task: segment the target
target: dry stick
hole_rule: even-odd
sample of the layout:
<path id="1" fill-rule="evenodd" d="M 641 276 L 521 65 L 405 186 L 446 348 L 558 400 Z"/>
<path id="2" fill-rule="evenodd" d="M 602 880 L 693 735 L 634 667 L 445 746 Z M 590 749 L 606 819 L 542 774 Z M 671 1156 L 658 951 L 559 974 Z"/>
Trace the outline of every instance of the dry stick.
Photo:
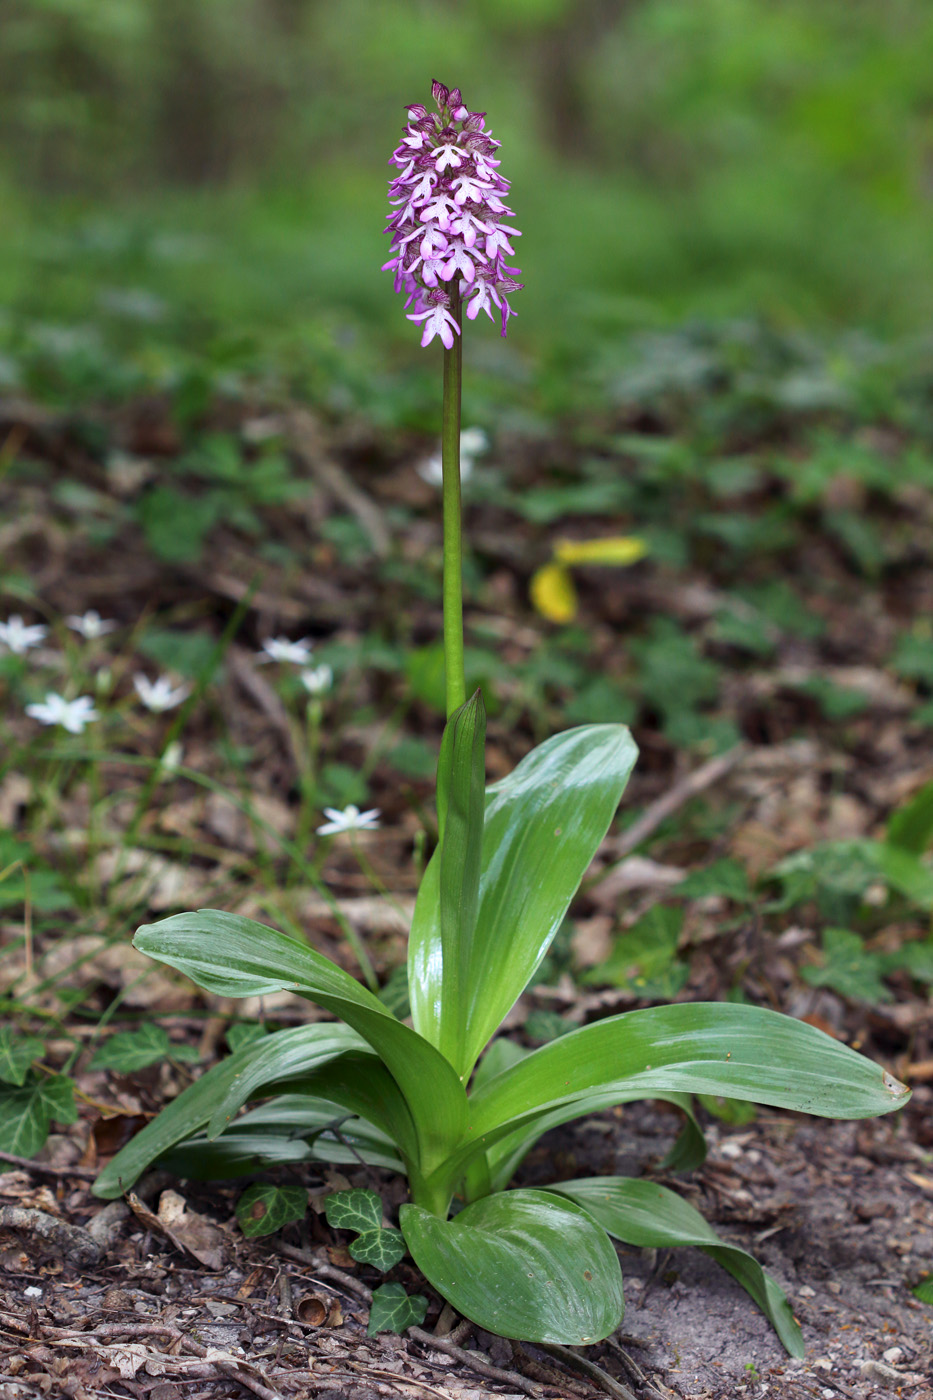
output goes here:
<path id="1" fill-rule="evenodd" d="M 321 1255 L 279 1241 L 275 1246 L 278 1253 L 285 1257 L 305 1264 L 312 1268 L 319 1277 L 333 1280 L 347 1291 L 355 1294 L 368 1303 L 372 1303 L 372 1292 L 367 1286 L 353 1276 L 326 1262 Z"/>
<path id="2" fill-rule="evenodd" d="M 4 1205 L 0 1207 L 0 1232 L 10 1232 L 25 1240 L 35 1239 L 49 1251 L 78 1267 L 96 1265 L 100 1260 L 102 1253 L 101 1247 L 85 1229 L 68 1223 L 37 1209 L 25 1207 Z"/>
<path id="3" fill-rule="evenodd" d="M 289 439 L 293 450 L 314 477 L 356 517 L 369 539 L 375 553 L 382 559 L 390 553 L 390 535 L 383 515 L 377 506 L 351 479 L 340 465 L 328 452 L 322 434 L 314 417 L 305 409 L 298 408 L 291 411 L 286 418 Z"/>
<path id="4" fill-rule="evenodd" d="M 412 1326 L 408 1330 L 408 1335 L 428 1347 L 443 1352 L 483 1377 L 512 1385 L 531 1397 L 539 1397 L 545 1394 L 545 1390 L 539 1385 L 517 1372 L 500 1368 L 491 1363 L 484 1362 L 472 1353 L 442 1337 L 437 1337 L 418 1327 Z"/>
<path id="5" fill-rule="evenodd" d="M 734 768 L 749 753 L 749 746 L 743 741 L 725 753 L 709 760 L 672 787 L 648 807 L 630 827 L 605 845 L 617 859 L 617 863 L 606 868 L 587 888 L 592 888 L 607 878 L 617 869 L 617 865 L 654 832 L 658 827 L 691 799 L 713 785 Z"/>
<path id="6" fill-rule="evenodd" d="M 21 1168 L 43 1175 L 59 1178 L 66 1178 L 71 1176 L 92 1179 L 99 1173 L 93 1169 L 76 1166 L 56 1166 L 21 1157 L 4 1151 L 0 1151 L 0 1160 Z"/>
<path id="7" fill-rule="evenodd" d="M 557 1344 L 539 1343 L 540 1348 L 564 1362 L 570 1368 L 584 1375 L 615 1400 L 636 1400 L 633 1392 L 598 1366 L 571 1349 Z"/>
<path id="8" fill-rule="evenodd" d="M 104 1338 L 123 1335 L 143 1336 L 163 1335 L 200 1359 L 217 1368 L 224 1376 L 248 1389 L 261 1400 L 284 1400 L 281 1392 L 266 1384 L 266 1377 L 254 1362 L 245 1360 L 241 1363 L 234 1359 L 228 1360 L 221 1357 L 209 1357 L 210 1349 L 173 1326 L 157 1322 L 140 1324 L 114 1322 L 103 1325 L 87 1332 L 79 1332 L 47 1326 L 42 1331 L 52 1334 L 58 1341 L 99 1342 Z M 244 1370 L 241 1365 L 259 1373 L 260 1379 Z"/>

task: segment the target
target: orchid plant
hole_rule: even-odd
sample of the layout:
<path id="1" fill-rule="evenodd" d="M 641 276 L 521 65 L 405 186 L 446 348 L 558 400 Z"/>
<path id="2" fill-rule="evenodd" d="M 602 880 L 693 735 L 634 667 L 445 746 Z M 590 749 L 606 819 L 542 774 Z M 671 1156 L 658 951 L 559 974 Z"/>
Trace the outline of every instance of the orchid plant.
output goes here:
<path id="1" fill-rule="evenodd" d="M 675 1192 L 647 1178 L 602 1177 L 558 1182 L 543 1189 L 508 1188 L 517 1166 L 543 1133 L 578 1116 L 642 1098 L 667 1100 L 684 1114 L 684 1126 L 664 1164 L 683 1169 L 701 1162 L 705 1144 L 689 1096 L 709 1094 L 843 1119 L 881 1115 L 904 1104 L 908 1090 L 878 1066 L 810 1025 L 765 1009 L 733 1004 L 671 1004 L 607 1017 L 530 1052 L 495 1034 L 539 966 L 615 814 L 637 754 L 628 729 L 618 724 L 587 725 L 550 737 L 501 781 L 485 787 L 483 698 L 464 695 L 459 446 L 461 320 L 496 307 L 505 334 L 517 269 L 504 263 L 515 229 L 502 223 L 507 188 L 483 114 L 469 112 L 459 91 L 433 84 L 436 113 L 414 104 L 394 162 L 391 267 L 427 345 L 437 335 L 444 345 L 443 483 L 445 656 L 448 718 L 436 773 L 439 839 L 417 896 L 408 949 L 409 1025 L 357 980 L 303 942 L 232 913 L 207 910 L 177 915 L 138 930 L 134 945 L 222 997 L 260 996 L 283 989 L 301 994 L 338 1019 L 275 1032 L 247 1043 L 190 1086 L 112 1160 L 94 1184 L 101 1198 L 122 1194 L 154 1161 L 191 1178 L 235 1177 L 281 1163 L 358 1161 L 407 1174 L 411 1200 L 400 1209 L 400 1233 L 418 1268 L 452 1306 L 487 1330 L 533 1342 L 589 1344 L 611 1335 L 623 1316 L 623 1283 L 613 1239 L 644 1246 L 696 1245 L 721 1262 L 768 1315 L 789 1352 L 802 1354 L 801 1332 L 781 1289 L 746 1252 L 724 1241 Z"/>

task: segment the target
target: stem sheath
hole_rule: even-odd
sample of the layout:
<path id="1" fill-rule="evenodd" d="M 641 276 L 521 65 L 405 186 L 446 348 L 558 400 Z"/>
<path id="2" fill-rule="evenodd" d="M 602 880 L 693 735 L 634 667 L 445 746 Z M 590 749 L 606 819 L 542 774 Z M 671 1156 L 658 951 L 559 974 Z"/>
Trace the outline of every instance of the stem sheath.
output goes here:
<path id="1" fill-rule="evenodd" d="M 448 717 L 465 702 L 464 645 L 463 631 L 460 446 L 462 365 L 462 336 L 454 335 L 453 348 L 444 350 L 442 444 L 443 486 L 443 597 L 446 706 Z M 459 282 L 455 276 L 450 286 L 449 310 L 459 327 L 463 323 Z"/>

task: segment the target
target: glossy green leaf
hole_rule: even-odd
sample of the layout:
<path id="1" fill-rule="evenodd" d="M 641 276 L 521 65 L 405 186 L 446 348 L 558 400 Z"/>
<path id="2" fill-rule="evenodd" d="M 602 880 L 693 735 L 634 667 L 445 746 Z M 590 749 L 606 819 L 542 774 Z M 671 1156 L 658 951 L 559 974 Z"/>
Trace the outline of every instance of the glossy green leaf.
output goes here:
<path id="1" fill-rule="evenodd" d="M 485 713 L 480 692 L 454 713 L 445 727 L 438 768 L 438 805 L 440 829 L 438 884 L 441 945 L 439 968 L 435 959 L 432 972 L 441 979 L 436 991 L 439 1007 L 438 1048 L 458 1071 L 463 1072 L 466 1062 L 467 987 L 471 972 L 473 939 L 476 922 L 482 850 L 485 797 Z"/>
<path id="2" fill-rule="evenodd" d="M 522 1160 L 544 1133 L 582 1116 L 600 1112 L 628 1101 L 640 1100 L 645 1096 L 638 1090 L 624 1094 L 615 1089 L 566 1102 L 555 1108 L 542 1110 L 539 1116 L 525 1126 L 495 1142 L 487 1151 L 491 1190 L 504 1190 Z M 685 1115 L 686 1121 L 670 1150 L 659 1165 L 670 1170 L 690 1170 L 701 1164 L 707 1155 L 705 1139 L 694 1115 L 689 1095 L 668 1092 L 655 1094 L 656 1098 L 675 1104 Z"/>
<path id="3" fill-rule="evenodd" d="M 635 1096 L 650 1098 L 668 1091 L 710 1093 L 829 1117 L 850 1118 L 877 1116 L 904 1105 L 909 1091 L 882 1068 L 808 1024 L 768 1010 L 734 1004 L 702 1003 L 649 1008 L 611 1017 L 578 1030 L 543 1047 L 480 1088 L 472 1098 L 471 1142 L 479 1142 L 488 1133 L 502 1134 L 502 1125 L 521 1126 L 544 1108 L 618 1090 L 620 1099 Z"/>
<path id="4" fill-rule="evenodd" d="M 662 1248 L 685 1246 L 696 1246 L 720 1263 L 746 1290 L 771 1321 L 789 1353 L 800 1358 L 804 1353 L 802 1335 L 787 1298 L 779 1286 L 760 1266 L 755 1259 L 739 1247 L 722 1241 L 699 1213 L 673 1192 L 653 1182 L 619 1177 L 598 1177 L 562 1183 L 547 1188 L 582 1205 L 607 1232 L 625 1243 L 641 1247 Z"/>
<path id="5" fill-rule="evenodd" d="M 268 1183 L 259 1183 L 248 1188 L 238 1199 L 235 1213 L 242 1232 L 249 1239 L 273 1234 L 288 1224 L 300 1221 L 306 1215 L 308 1202 L 307 1191 L 299 1186 L 281 1186 Z"/>
<path id="6" fill-rule="evenodd" d="M 328 1196 L 325 1202 L 325 1217 L 332 1228 L 353 1230 L 361 1233 L 382 1227 L 383 1208 L 381 1199 L 376 1192 L 368 1189 L 356 1188 L 335 1192 Z"/>
<path id="7" fill-rule="evenodd" d="M 371 1337 L 383 1330 L 401 1334 L 410 1326 L 418 1326 L 424 1321 L 428 1304 L 427 1299 L 421 1294 L 409 1295 L 400 1283 L 388 1283 L 373 1291 L 367 1335 Z"/>
<path id="8" fill-rule="evenodd" d="M 359 1164 L 360 1160 L 399 1173 L 405 1168 L 391 1141 L 374 1126 L 348 1114 L 338 1104 L 300 1094 L 284 1094 L 245 1113 L 231 1124 L 221 1137 L 212 1140 L 202 1133 L 192 1136 L 157 1159 L 159 1165 L 179 1175 L 197 1180 L 227 1179 L 255 1173 L 271 1166 L 314 1160 L 338 1164 Z"/>
<path id="9" fill-rule="evenodd" d="M 30 1066 L 44 1054 L 44 1046 L 42 1040 L 35 1036 L 16 1034 L 10 1027 L 4 1026 L 0 1028 L 0 1081 L 17 1086 L 23 1086 Z"/>
<path id="10" fill-rule="evenodd" d="M 408 1164 L 417 1164 L 419 1155 L 417 1133 L 409 1107 L 396 1082 L 371 1051 L 365 1054 L 349 1054 L 323 1066 L 309 1076 L 270 1085 L 270 1091 L 286 1090 L 328 1100 L 379 1128 L 398 1148 L 400 1155 Z"/>
<path id="11" fill-rule="evenodd" d="M 463 1061 L 457 1066 L 464 1077 L 527 984 L 548 949 L 574 895 L 611 822 L 636 757 L 636 747 L 624 725 L 589 725 L 552 737 L 527 756 L 509 776 L 487 789 L 478 911 L 466 979 L 466 1039 Z M 417 1031 L 434 1045 L 441 1044 L 440 972 L 443 962 L 438 879 L 434 857 L 425 875 L 425 889 L 419 897 L 409 945 L 409 969 L 413 1022 Z"/>
<path id="12" fill-rule="evenodd" d="M 363 1231 L 348 1247 L 348 1252 L 354 1260 L 371 1266 L 384 1273 L 389 1271 L 403 1258 L 407 1251 L 404 1238 L 399 1230 L 389 1227 Z"/>
<path id="13" fill-rule="evenodd" d="M 541 1190 L 517 1190 L 484 1197 L 470 1205 L 452 1220 L 444 1220 L 413 1204 L 401 1207 L 401 1227 L 411 1254 L 424 1275 L 459 1312 L 488 1331 L 525 1341 L 587 1345 L 604 1339 L 618 1327 L 624 1308 L 621 1271 L 616 1253 L 605 1232 L 582 1207 Z"/>
<path id="14" fill-rule="evenodd" d="M 432 1045 L 392 1016 L 380 1001 L 335 964 L 300 941 L 241 916 L 211 909 L 172 917 L 138 930 L 134 946 L 191 977 L 196 983 L 222 996 L 262 995 L 278 989 L 297 992 L 341 1017 L 372 1046 L 397 1082 L 409 1106 L 415 1124 L 422 1170 L 426 1172 L 438 1165 L 465 1128 L 467 1116 L 466 1093 L 450 1065 Z"/>
<path id="15" fill-rule="evenodd" d="M 74 1101 L 74 1085 L 70 1078 L 64 1075 L 42 1076 L 30 1070 L 21 1086 L 0 1086 L 0 1150 L 16 1156 L 33 1157 L 45 1143 L 53 1120 L 67 1125 L 76 1121 L 77 1113 Z"/>
<path id="16" fill-rule="evenodd" d="M 933 782 L 928 782 L 903 806 L 893 813 L 887 825 L 886 839 L 888 843 L 917 856 L 924 855 L 933 840 Z"/>
<path id="17" fill-rule="evenodd" d="M 120 1073 L 131 1074 L 165 1059 L 169 1051 L 170 1043 L 167 1032 L 158 1024 L 149 1022 L 143 1025 L 136 1031 L 118 1032 L 108 1038 L 96 1051 L 90 1062 L 89 1069 L 110 1069 Z"/>
<path id="18" fill-rule="evenodd" d="M 310 1072 L 316 1065 L 358 1048 L 362 1039 L 347 1026 L 318 1024 L 289 1029 L 251 1043 L 213 1067 L 186 1089 L 116 1155 L 97 1177 L 92 1189 L 98 1197 L 115 1198 L 131 1188 L 143 1171 L 155 1161 L 205 1128 L 217 1107 L 240 1077 L 249 1074 L 254 1060 L 264 1065 L 267 1083 L 280 1076 Z M 258 1092 L 264 1085 L 253 1073 L 251 1077 L 251 1092 Z"/>

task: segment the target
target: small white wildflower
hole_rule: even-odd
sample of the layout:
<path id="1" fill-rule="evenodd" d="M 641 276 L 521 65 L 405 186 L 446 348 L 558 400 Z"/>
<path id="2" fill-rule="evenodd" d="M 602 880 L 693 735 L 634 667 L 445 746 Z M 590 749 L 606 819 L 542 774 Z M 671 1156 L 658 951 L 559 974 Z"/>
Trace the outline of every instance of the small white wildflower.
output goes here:
<path id="1" fill-rule="evenodd" d="M 55 725 L 63 727 L 72 734 L 81 734 L 86 725 L 99 718 L 99 712 L 94 709 L 92 698 L 84 695 L 68 702 L 62 696 L 53 692 L 47 692 L 44 702 L 31 703 L 25 707 L 26 714 L 47 726 Z"/>
<path id="2" fill-rule="evenodd" d="M 11 615 L 5 623 L 0 623 L 0 644 L 4 645 L 12 653 L 22 655 L 31 648 L 37 645 L 45 638 L 48 628 L 40 624 L 26 625 L 21 615 Z"/>
<path id="3" fill-rule="evenodd" d="M 467 481 L 472 474 L 475 458 L 488 450 L 489 443 L 487 435 L 482 429 L 473 427 L 463 430 L 460 436 L 460 473 L 462 482 Z M 424 460 L 417 468 L 418 473 L 428 484 L 440 487 L 443 481 L 442 453 L 438 451 L 430 457 Z"/>
<path id="4" fill-rule="evenodd" d="M 190 685 L 182 684 L 173 688 L 171 680 L 168 676 L 161 676 L 154 682 L 150 682 L 143 673 L 135 673 L 133 680 L 134 687 L 142 704 L 153 713 L 160 713 L 176 707 L 186 699 L 191 691 Z"/>
<path id="5" fill-rule="evenodd" d="M 103 619 L 96 610 L 88 610 L 82 615 L 71 615 L 66 618 L 67 626 L 77 632 L 86 640 L 95 640 L 115 630 L 117 626 L 116 621 Z"/>
<path id="6" fill-rule="evenodd" d="M 333 683 L 333 673 L 331 667 L 326 664 L 321 664 L 317 668 L 301 671 L 300 676 L 301 682 L 311 696 L 319 696 L 330 690 Z"/>
<path id="7" fill-rule="evenodd" d="M 324 815 L 330 818 L 328 822 L 317 828 L 317 835 L 328 836 L 358 830 L 373 830 L 378 828 L 379 809 L 371 809 L 361 813 L 356 805 L 351 804 L 344 809 L 324 808 Z"/>
<path id="8" fill-rule="evenodd" d="M 312 645 L 307 637 L 294 642 L 282 636 L 265 640 L 262 644 L 263 651 L 259 654 L 259 659 L 262 663 L 270 661 L 291 663 L 297 665 L 305 665 L 311 660 Z"/>

